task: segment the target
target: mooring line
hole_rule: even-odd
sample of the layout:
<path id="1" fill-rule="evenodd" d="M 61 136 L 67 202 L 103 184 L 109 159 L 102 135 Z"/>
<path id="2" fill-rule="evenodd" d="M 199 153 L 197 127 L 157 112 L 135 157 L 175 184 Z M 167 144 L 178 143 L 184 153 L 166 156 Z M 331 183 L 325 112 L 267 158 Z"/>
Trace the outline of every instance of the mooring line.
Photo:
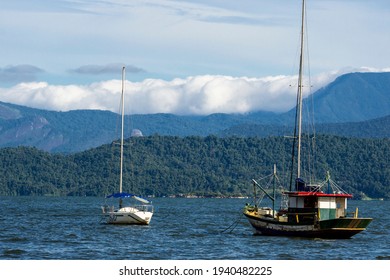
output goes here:
<path id="1" fill-rule="evenodd" d="M 226 232 L 230 229 L 229 233 L 230 233 L 236 228 L 240 221 L 242 217 L 241 213 L 240 212 L 239 218 L 235 221 L 228 227 L 222 231 L 221 232 L 221 233 L 225 233 Z"/>

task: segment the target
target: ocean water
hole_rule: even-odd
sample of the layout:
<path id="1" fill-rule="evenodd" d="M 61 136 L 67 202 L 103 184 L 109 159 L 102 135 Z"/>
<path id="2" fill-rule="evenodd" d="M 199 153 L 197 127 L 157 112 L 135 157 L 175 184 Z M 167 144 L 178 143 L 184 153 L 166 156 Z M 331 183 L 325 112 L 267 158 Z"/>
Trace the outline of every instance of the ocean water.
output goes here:
<path id="1" fill-rule="evenodd" d="M 251 199 L 186 199 L 156 198 L 152 200 L 156 211 L 149 226 L 121 225 L 108 225 L 101 222 L 101 205 L 104 199 L 92 197 L 0 197 L 0 205 L 2 213 L 0 217 L 0 259 L 5 260 L 167 260 L 244 260 L 248 259 L 271 260 L 373 260 L 390 259 L 390 201 L 349 201 L 349 211 L 359 208 L 359 216 L 375 218 L 366 231 L 345 240 L 332 240 L 261 236 L 252 234 L 252 228 L 241 213 L 241 209 Z"/>

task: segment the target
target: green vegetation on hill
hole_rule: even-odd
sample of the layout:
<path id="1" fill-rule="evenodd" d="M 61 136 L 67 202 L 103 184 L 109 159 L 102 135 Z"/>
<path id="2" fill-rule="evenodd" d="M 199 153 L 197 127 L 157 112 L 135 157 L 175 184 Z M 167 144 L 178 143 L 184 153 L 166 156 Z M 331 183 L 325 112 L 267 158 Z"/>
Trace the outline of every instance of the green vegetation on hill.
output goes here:
<path id="1" fill-rule="evenodd" d="M 362 122 L 340 123 L 324 123 L 316 125 L 316 132 L 322 134 L 328 134 L 347 137 L 370 138 L 386 138 L 390 137 L 390 115 L 384 117 Z M 294 130 L 292 126 L 282 125 L 260 124 L 247 123 L 233 126 L 217 134 L 218 136 L 223 137 L 239 136 L 244 137 L 259 137 L 276 136 L 291 135 Z"/>
<path id="2" fill-rule="evenodd" d="M 290 159 L 291 142 L 283 137 L 259 138 L 255 137 L 243 138 L 237 137 L 219 138 L 214 136 L 202 137 L 179 137 L 154 135 L 147 137 L 130 138 L 126 140 L 125 153 L 124 191 L 145 195 L 164 196 L 182 194 L 213 195 L 251 195 L 251 179 L 261 177 L 270 173 L 274 163 L 278 164 L 279 177 L 286 182 Z M 71 155 L 52 154 L 33 148 L 21 147 L 0 149 L 0 195 L 18 195 L 103 196 L 118 190 L 119 146 L 115 143 Z M 321 135 L 316 137 L 317 160 L 323 164 L 317 166 L 318 178 L 322 179 L 329 169 L 333 179 L 345 190 L 354 194 L 357 199 L 367 196 L 373 198 L 390 198 L 390 139 L 356 139 Z"/>

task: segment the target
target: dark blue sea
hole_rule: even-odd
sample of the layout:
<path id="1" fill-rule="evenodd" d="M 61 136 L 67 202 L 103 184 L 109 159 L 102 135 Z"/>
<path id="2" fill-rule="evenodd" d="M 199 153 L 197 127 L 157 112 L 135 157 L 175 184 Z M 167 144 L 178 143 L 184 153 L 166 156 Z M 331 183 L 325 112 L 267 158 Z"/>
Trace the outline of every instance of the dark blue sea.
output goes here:
<path id="1" fill-rule="evenodd" d="M 101 205 L 104 201 L 100 198 L 90 197 L 0 197 L 0 259 L 7 260 L 180 260 L 296 260 L 390 260 L 390 201 L 358 201 L 350 200 L 348 208 L 352 211 L 359 207 L 359 216 L 375 218 L 366 231 L 345 240 L 331 240 L 279 237 L 255 236 L 249 224 L 241 213 L 241 209 L 251 199 L 191 199 L 157 198 L 153 199 L 155 211 L 151 224 L 147 226 L 116 226 L 101 223 Z"/>

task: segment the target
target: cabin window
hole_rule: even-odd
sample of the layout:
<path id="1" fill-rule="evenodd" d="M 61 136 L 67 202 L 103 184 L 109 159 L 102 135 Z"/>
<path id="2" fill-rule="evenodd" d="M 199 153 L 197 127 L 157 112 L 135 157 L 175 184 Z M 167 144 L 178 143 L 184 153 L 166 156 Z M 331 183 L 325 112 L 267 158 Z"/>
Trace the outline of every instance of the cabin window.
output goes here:
<path id="1" fill-rule="evenodd" d="M 297 206 L 297 198 L 295 197 L 290 197 L 289 202 L 289 207 L 294 208 L 298 207 Z"/>
<path id="2" fill-rule="evenodd" d="M 336 201 L 337 205 L 336 216 L 339 217 L 343 217 L 347 214 L 345 212 L 346 208 L 346 204 L 347 202 L 346 198 L 337 198 Z"/>
<path id="3" fill-rule="evenodd" d="M 304 197 L 290 197 L 289 202 L 289 207 L 294 208 L 303 208 L 306 206 L 304 206 L 305 204 Z"/>
<path id="4" fill-rule="evenodd" d="M 316 198 L 314 197 L 305 197 L 304 200 L 304 208 L 315 208 L 315 206 Z"/>

